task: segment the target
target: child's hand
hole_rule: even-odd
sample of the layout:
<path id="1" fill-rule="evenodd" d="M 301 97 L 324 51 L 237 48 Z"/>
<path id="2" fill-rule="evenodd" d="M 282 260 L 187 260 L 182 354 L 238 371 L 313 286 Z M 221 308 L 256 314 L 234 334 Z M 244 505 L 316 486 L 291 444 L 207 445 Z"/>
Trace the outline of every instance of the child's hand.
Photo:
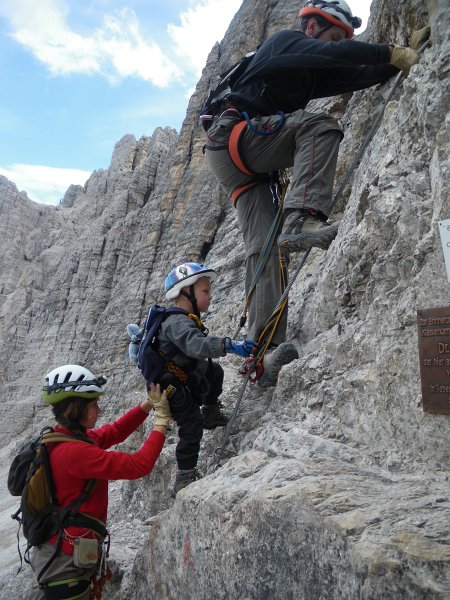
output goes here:
<path id="1" fill-rule="evenodd" d="M 232 353 L 245 358 L 251 356 L 254 345 L 254 342 L 251 340 L 233 340 L 228 337 L 224 339 L 223 345 L 225 353 Z"/>

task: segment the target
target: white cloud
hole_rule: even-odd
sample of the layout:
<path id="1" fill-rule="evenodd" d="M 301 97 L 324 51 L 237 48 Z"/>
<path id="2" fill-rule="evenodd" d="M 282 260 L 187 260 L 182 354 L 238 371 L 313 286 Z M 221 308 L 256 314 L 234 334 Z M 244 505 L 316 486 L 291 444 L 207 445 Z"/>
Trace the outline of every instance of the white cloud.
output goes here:
<path id="1" fill-rule="evenodd" d="M 187 11 L 180 13 L 181 27 L 173 24 L 168 24 L 168 32 L 175 45 L 175 52 L 182 58 L 190 63 L 197 74 L 200 74 L 205 65 L 208 54 L 215 43 L 221 41 L 231 20 L 241 5 L 243 0 L 202 0 L 198 2 L 191 1 L 191 6 Z"/>
<path id="2" fill-rule="evenodd" d="M 159 87 L 166 87 L 172 82 L 181 80 L 186 69 L 198 76 L 205 64 L 207 56 L 215 42 L 221 40 L 232 18 L 242 4 L 242 0 L 191 0 L 188 10 L 180 13 L 181 25 L 169 24 L 167 28 L 167 47 L 163 48 L 157 43 L 144 37 L 140 23 L 133 9 L 123 8 L 112 13 L 104 13 L 102 25 L 87 33 L 78 32 L 70 25 L 69 0 L 0 0 L 0 15 L 9 21 L 12 37 L 34 55 L 49 71 L 54 77 L 76 73 L 92 75 L 98 74 L 114 82 L 126 77 L 136 77 L 150 82 Z M 169 54 L 174 54 L 177 58 L 173 61 Z"/>
<path id="3" fill-rule="evenodd" d="M 12 37 L 26 48 L 56 76 L 74 73 L 98 74 L 113 82 L 126 77 L 134 77 L 149 81 L 159 87 L 165 87 L 174 81 L 180 81 L 183 76 L 182 64 L 198 76 L 205 64 L 207 56 L 215 42 L 221 40 L 231 20 L 241 5 L 243 0 L 190 0 L 189 8 L 180 14 L 181 25 L 170 23 L 166 29 L 171 43 L 165 49 L 155 42 L 144 37 L 138 18 L 132 8 L 123 8 L 113 13 L 104 13 L 102 25 L 88 33 L 78 33 L 70 25 L 69 0 L 0 0 L 0 15 L 8 20 L 12 29 Z M 367 20 L 371 0 L 350 0 L 352 11 Z M 176 62 L 169 57 L 172 52 L 178 57 Z"/>
<path id="4" fill-rule="evenodd" d="M 134 11 L 125 8 L 113 14 L 105 14 L 102 26 L 96 29 L 88 35 L 77 33 L 71 29 L 67 22 L 69 16 L 66 2 L 60 0 L 16 0 L 12 3 L 4 0 L 0 1 L 0 15 L 8 19 L 13 30 L 12 36 L 48 68 L 52 75 L 65 75 L 73 73 L 99 74 L 112 81 L 127 77 L 136 77 L 152 82 L 155 86 L 164 87 L 181 77 L 181 72 L 177 65 L 165 55 L 161 48 L 155 42 L 145 39 Z"/>
<path id="5" fill-rule="evenodd" d="M 0 167 L 0 175 L 4 176 L 14 183 L 20 191 L 26 191 L 27 195 L 33 200 L 40 203 L 57 205 L 63 197 L 69 186 L 73 184 L 84 185 L 86 181 L 90 176 L 91 172 L 78 169 L 62 168 L 17 163 L 4 168 Z"/>

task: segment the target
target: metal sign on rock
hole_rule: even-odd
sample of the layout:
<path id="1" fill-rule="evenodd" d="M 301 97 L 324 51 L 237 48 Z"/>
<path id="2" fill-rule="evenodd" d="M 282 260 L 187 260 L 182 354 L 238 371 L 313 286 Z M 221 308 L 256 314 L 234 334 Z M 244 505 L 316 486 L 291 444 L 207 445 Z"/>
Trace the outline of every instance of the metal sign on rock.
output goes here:
<path id="1" fill-rule="evenodd" d="M 450 307 L 440 307 L 420 310 L 417 311 L 419 342 L 419 355 L 423 406 L 424 410 L 430 413 L 450 414 Z"/>

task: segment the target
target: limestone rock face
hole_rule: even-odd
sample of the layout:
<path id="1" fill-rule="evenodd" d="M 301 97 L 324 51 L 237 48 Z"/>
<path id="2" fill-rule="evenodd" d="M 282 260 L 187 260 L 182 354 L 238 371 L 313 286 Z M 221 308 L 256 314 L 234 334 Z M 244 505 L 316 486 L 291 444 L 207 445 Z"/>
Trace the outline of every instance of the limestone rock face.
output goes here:
<path id="1" fill-rule="evenodd" d="M 247 388 L 218 469 L 216 449 L 224 443 L 221 431 L 205 432 L 199 467 L 208 475 L 171 499 L 168 492 L 174 473 L 175 427 L 152 474 L 141 481 L 110 483 L 111 566 L 114 576 L 105 598 L 292 600 L 405 598 L 442 600 L 450 596 L 449 416 L 425 413 L 421 404 L 416 310 L 449 305 L 449 292 L 437 222 L 450 217 L 449 192 L 448 115 L 449 14 L 446 1 L 373 0 L 371 21 L 363 40 L 407 44 L 410 32 L 430 22 L 433 42 L 389 101 L 381 124 L 336 205 L 335 218 L 342 218 L 337 238 L 327 252 L 313 251 L 294 284 L 289 299 L 289 336 L 298 347 L 300 358 L 282 369 L 276 388 Z M 22 438 L 48 422 L 49 411 L 39 403 L 41 376 L 61 363 L 77 362 L 108 378 L 102 418 L 108 422 L 142 399 L 145 385 L 137 370 L 128 365 L 126 324 L 142 322 L 151 303 L 163 301 L 162 284 L 167 271 L 182 260 L 203 261 L 220 271 L 207 324 L 212 333 L 232 336 L 239 320 L 243 294 L 244 251 L 235 213 L 209 172 L 202 154 L 204 136 L 196 116 L 209 88 L 224 69 L 279 28 L 295 26 L 299 3 L 245 0 L 222 42 L 214 47 L 192 98 L 180 134 L 165 127 L 138 141 L 126 134 L 116 145 L 109 170 L 94 172 L 84 188 L 71 185 L 59 207 L 37 206 L 10 182 L 0 177 L 1 434 L 0 467 L 5 482 L 7 467 Z M 345 176 L 393 84 L 394 79 L 379 88 L 318 102 L 309 110 L 327 110 L 340 120 L 345 130 L 336 177 L 336 190 Z M 27 598 L 34 579 L 28 568 L 15 577 L 15 527 L 8 522 L 14 501 L 2 489 L 0 571 L 4 599 Z M 226 356 L 224 402 L 231 411 L 241 391 L 238 359 Z M 152 425 L 147 423 L 118 449 L 131 451 L 139 447 Z M 300 257 L 292 256 L 290 272 L 294 273 Z"/>

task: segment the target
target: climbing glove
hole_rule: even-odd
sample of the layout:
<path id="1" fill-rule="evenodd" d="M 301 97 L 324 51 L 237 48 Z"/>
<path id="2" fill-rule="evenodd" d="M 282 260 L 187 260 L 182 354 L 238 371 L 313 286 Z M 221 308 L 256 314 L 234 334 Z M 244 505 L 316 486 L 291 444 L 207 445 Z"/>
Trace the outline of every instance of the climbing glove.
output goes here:
<path id="1" fill-rule="evenodd" d="M 430 36 L 431 30 L 430 26 L 427 26 L 417 31 L 413 31 L 410 37 L 410 46 L 413 50 L 417 50 L 428 40 Z"/>
<path id="2" fill-rule="evenodd" d="M 166 390 L 162 393 L 157 389 L 150 389 L 149 398 L 151 403 L 152 403 L 155 413 L 153 422 L 155 426 L 162 426 L 167 428 L 172 418 L 167 398 Z"/>
<path id="3" fill-rule="evenodd" d="M 233 340 L 227 336 L 223 341 L 223 345 L 225 353 L 232 353 L 242 357 L 249 357 L 251 354 L 255 343 L 251 340 Z"/>
<path id="4" fill-rule="evenodd" d="M 405 76 L 407 76 L 411 67 L 419 62 L 419 54 L 414 50 L 410 48 L 391 45 L 392 50 L 390 63 L 398 68 L 402 71 Z"/>

